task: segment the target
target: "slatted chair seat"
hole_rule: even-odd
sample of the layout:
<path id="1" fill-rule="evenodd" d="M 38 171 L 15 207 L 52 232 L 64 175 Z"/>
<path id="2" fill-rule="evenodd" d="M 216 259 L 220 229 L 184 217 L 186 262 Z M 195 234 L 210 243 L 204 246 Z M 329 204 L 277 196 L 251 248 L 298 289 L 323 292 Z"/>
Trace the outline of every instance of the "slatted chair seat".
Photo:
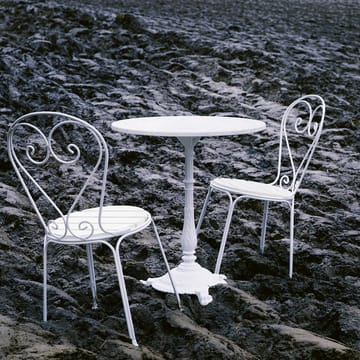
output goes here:
<path id="1" fill-rule="evenodd" d="M 230 192 L 234 194 L 241 194 L 245 196 L 248 195 L 249 197 L 261 199 L 271 199 L 275 201 L 285 200 L 289 200 L 293 198 L 294 194 L 292 192 L 277 185 L 261 183 L 254 181 L 245 180 L 228 178 L 217 178 L 211 181 L 211 186 L 215 189 L 223 189 Z"/>
<path id="2" fill-rule="evenodd" d="M 150 213 L 138 207 L 132 206 L 119 206 L 105 206 L 102 208 L 98 207 L 72 213 L 68 216 L 60 217 L 54 220 L 50 220 L 48 224 L 49 233 L 49 237 L 55 241 L 59 240 L 80 243 L 84 240 L 93 241 L 115 237 L 131 232 L 136 232 L 141 228 L 151 223 L 151 217 Z M 101 217 L 99 215 L 101 209 Z"/>

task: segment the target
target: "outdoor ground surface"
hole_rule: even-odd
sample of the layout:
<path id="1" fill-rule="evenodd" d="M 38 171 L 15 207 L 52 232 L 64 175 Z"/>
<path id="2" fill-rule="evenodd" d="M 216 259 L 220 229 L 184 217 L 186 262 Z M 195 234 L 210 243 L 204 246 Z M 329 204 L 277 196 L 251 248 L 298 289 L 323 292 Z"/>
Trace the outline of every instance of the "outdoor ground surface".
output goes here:
<path id="1" fill-rule="evenodd" d="M 356 1 L 229 0 L 75 1 L 0 1 L 0 202 L 0 358 L 9 359 L 317 359 L 360 359 L 360 214 L 359 210 L 360 60 L 360 3 Z M 42 323 L 42 232 L 19 185 L 6 153 L 6 135 L 9 124 L 22 114 L 37 110 L 59 110 L 78 116 L 95 125 L 104 135 L 109 144 L 111 161 L 108 180 L 108 198 L 113 202 L 142 206 L 152 213 L 158 226 L 171 266 L 178 264 L 181 256 L 180 237 L 182 227 L 184 159 L 182 146 L 176 140 L 114 134 L 110 127 L 111 121 L 137 116 L 185 114 L 247 116 L 265 120 L 267 130 L 252 136 L 201 139 L 195 150 L 195 212 L 198 217 L 209 181 L 215 176 L 230 175 L 250 179 L 272 180 L 276 162 L 276 142 L 281 116 L 286 106 L 299 96 L 310 93 L 322 95 L 327 104 L 327 115 L 323 135 L 296 205 L 294 278 L 288 279 L 288 217 L 285 206 L 271 208 L 265 255 L 258 252 L 262 205 L 252 201 L 238 207 L 230 234 L 221 272 L 228 276 L 228 284 L 209 289 L 215 301 L 202 307 L 195 296 L 183 295 L 184 313 L 178 312 L 174 297 L 143 286 L 139 280 L 164 272 L 157 247 L 150 231 L 122 245 L 123 262 L 139 349 L 130 345 L 111 253 L 100 247 L 95 249 L 100 310 L 92 310 L 84 248 L 51 246 L 49 257 L 49 322 Z M 199 238 L 197 254 L 199 263 L 210 269 L 214 267 L 226 211 L 225 201 L 212 204 Z M 67 194 L 71 189 L 57 179 L 57 174 L 47 172 L 57 193 Z"/>

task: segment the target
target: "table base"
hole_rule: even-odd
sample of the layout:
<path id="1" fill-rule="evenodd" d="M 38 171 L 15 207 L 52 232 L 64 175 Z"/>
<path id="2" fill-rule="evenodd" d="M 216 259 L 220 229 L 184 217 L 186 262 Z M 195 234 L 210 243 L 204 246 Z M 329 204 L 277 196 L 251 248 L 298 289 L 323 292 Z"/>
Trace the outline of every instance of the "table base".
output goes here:
<path id="1" fill-rule="evenodd" d="M 179 265 L 170 271 L 177 290 L 179 294 L 196 294 L 201 305 L 206 305 L 213 301 L 212 295 L 209 295 L 209 287 L 221 284 L 226 284 L 226 276 L 212 273 L 195 262 L 191 263 L 184 263 L 184 262 Z M 143 284 L 150 286 L 159 291 L 173 293 L 173 289 L 168 273 L 158 278 L 150 278 L 145 281 L 142 281 Z"/>

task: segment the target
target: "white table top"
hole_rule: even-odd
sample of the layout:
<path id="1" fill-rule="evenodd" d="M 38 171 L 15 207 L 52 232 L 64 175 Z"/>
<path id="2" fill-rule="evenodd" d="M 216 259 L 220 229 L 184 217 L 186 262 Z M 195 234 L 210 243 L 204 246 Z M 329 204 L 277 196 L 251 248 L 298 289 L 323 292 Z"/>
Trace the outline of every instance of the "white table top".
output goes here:
<path id="1" fill-rule="evenodd" d="M 203 116 L 191 115 L 189 116 L 169 116 L 147 117 L 127 119 L 113 122 L 111 126 L 113 130 L 129 134 L 158 136 L 191 137 L 214 136 L 246 134 L 252 133 L 266 129 L 266 124 L 262 121 L 244 118 L 213 116 Z"/>

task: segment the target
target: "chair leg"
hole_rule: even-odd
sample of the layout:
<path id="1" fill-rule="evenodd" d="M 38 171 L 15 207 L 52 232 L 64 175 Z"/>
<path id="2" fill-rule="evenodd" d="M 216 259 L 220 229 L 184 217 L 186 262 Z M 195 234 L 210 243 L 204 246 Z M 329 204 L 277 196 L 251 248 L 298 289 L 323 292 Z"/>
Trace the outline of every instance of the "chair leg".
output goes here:
<path id="1" fill-rule="evenodd" d="M 130 337 L 134 346 L 138 346 L 135 335 L 134 327 L 131 314 L 128 298 L 125 282 L 121 263 L 120 257 L 117 251 L 111 247 L 111 249 L 113 252 L 117 274 L 123 306 L 127 325 L 129 337 Z"/>
<path id="2" fill-rule="evenodd" d="M 174 293 L 176 297 L 179 309 L 179 310 L 183 311 L 183 310 L 180 297 L 175 285 L 170 269 L 165 252 L 162 245 L 157 229 L 157 228 L 153 220 L 152 221 L 152 225 L 158 242 L 162 256 L 164 260 L 169 278 L 173 288 Z"/>
<path id="3" fill-rule="evenodd" d="M 43 321 L 46 322 L 47 322 L 47 251 L 48 243 L 46 238 L 46 236 L 44 240 L 43 253 Z"/>
<path id="4" fill-rule="evenodd" d="M 204 217 L 209 200 L 212 192 L 212 190 L 211 186 L 210 186 L 206 196 L 204 204 L 200 215 L 198 223 L 196 229 L 196 234 L 198 234 L 200 230 Z"/>
<path id="5" fill-rule="evenodd" d="M 97 299 L 97 295 L 96 282 L 94 266 L 93 255 L 92 248 L 92 244 L 87 244 L 86 247 L 87 255 L 88 267 L 90 279 L 90 286 L 92 294 L 93 302 L 92 309 L 96 309 L 98 308 Z"/>
<path id="6" fill-rule="evenodd" d="M 225 226 L 222 238 L 220 247 L 216 264 L 215 269 L 215 274 L 219 274 L 221 264 L 225 247 L 230 226 L 233 212 L 236 201 L 231 200 L 233 199 L 229 195 L 230 199 L 230 200 L 228 212 Z"/>
<path id="7" fill-rule="evenodd" d="M 293 272 L 293 251 L 294 243 L 293 245 L 294 239 L 294 201 L 292 200 L 290 208 L 290 241 L 289 260 L 289 278 L 292 278 Z"/>
<path id="8" fill-rule="evenodd" d="M 269 201 L 265 199 L 264 204 L 263 215 L 262 226 L 260 244 L 260 253 L 263 254 L 264 252 L 265 241 L 266 233 L 267 219 L 268 215 Z"/>

